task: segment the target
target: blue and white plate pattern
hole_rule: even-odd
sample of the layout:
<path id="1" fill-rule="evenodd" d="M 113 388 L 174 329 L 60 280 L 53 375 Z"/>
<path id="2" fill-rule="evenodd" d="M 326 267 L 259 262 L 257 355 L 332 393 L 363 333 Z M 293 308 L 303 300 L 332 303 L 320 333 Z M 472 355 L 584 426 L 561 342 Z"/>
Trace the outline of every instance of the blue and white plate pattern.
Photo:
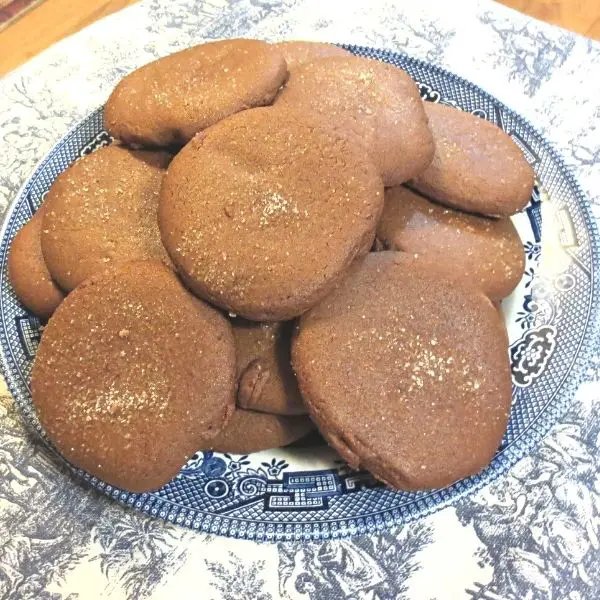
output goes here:
<path id="1" fill-rule="evenodd" d="M 582 378 L 597 327 L 599 287 L 597 272 L 600 248 L 598 234 L 585 197 L 564 164 L 545 140 L 523 119 L 476 86 L 444 70 L 405 55 L 349 45 L 351 52 L 402 67 L 416 80 L 424 100 L 451 104 L 501 126 L 520 146 L 536 171 L 537 185 L 527 209 L 513 218 L 526 248 L 527 263 L 524 278 L 511 297 L 502 304 L 509 332 L 513 382 L 513 406 L 509 426 L 499 451 L 486 471 L 441 490 L 415 493 L 395 492 L 376 483 L 368 473 L 350 471 L 330 448 L 317 444 L 266 451 L 246 457 L 201 451 L 188 462 L 174 481 L 155 493 L 133 494 L 114 488 L 79 470 L 79 474 L 95 488 L 123 503 L 144 512 L 196 530 L 255 540 L 318 540 L 383 530 L 428 514 L 496 478 L 531 450 L 562 414 Z M 77 125 L 43 160 L 13 202 L 0 235 L 0 356 L 5 378 L 25 420 L 42 438 L 44 434 L 33 410 L 28 382 L 40 335 L 39 323 L 16 299 L 7 276 L 6 261 L 12 238 L 37 209 L 54 178 L 76 159 L 112 141 L 102 127 L 102 108 Z"/>

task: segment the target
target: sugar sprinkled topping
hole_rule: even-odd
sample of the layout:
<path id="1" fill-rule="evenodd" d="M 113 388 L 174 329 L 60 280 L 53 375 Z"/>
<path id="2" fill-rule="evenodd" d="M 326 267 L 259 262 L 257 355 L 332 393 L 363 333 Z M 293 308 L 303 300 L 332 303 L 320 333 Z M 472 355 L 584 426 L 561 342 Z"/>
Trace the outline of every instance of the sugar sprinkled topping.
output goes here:
<path id="1" fill-rule="evenodd" d="M 94 402 L 85 403 L 86 421 L 91 421 L 99 417 L 112 417 L 124 425 L 128 425 L 139 412 L 151 410 L 158 416 L 164 415 L 168 405 L 168 398 L 160 391 L 158 386 L 152 381 L 147 381 L 144 390 L 135 393 L 117 386 L 113 382 L 106 392 L 97 395 Z"/>
<path id="2" fill-rule="evenodd" d="M 299 215 L 299 210 L 297 204 L 282 195 L 278 192 L 271 192 L 262 197 L 262 212 L 260 218 L 260 225 L 265 226 L 269 224 L 271 220 L 282 214 L 288 214 Z"/>

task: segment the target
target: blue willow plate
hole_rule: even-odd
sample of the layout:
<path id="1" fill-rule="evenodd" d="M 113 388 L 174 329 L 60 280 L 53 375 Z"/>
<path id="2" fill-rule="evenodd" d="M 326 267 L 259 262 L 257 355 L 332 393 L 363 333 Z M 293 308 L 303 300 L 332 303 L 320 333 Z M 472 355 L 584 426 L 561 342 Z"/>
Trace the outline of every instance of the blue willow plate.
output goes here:
<path id="1" fill-rule="evenodd" d="M 350 471 L 329 448 L 317 442 L 243 456 L 198 452 L 183 468 L 177 478 L 156 493 L 132 494 L 115 488 L 82 471 L 76 471 L 94 487 L 117 500 L 140 511 L 201 531 L 257 540 L 323 539 L 378 531 L 428 514 L 498 477 L 523 456 L 549 431 L 569 402 L 583 376 L 598 319 L 599 286 L 596 270 L 599 264 L 599 238 L 588 203 L 559 156 L 527 122 L 478 87 L 442 69 L 404 55 L 348 45 L 351 52 L 402 67 L 416 80 L 424 100 L 451 104 L 498 124 L 522 149 L 537 173 L 537 184 L 528 207 L 513 218 L 524 243 L 527 260 L 523 281 L 502 305 L 509 331 L 513 386 L 513 406 L 508 429 L 497 455 L 483 472 L 444 489 L 415 493 L 395 492 L 376 483 L 368 473 Z M 56 145 L 31 176 L 11 206 L 1 233 L 0 310 L 0 351 L 5 378 L 27 423 L 45 437 L 32 406 L 28 380 L 40 336 L 39 323 L 16 299 L 7 275 L 6 260 L 12 237 L 34 213 L 55 177 L 76 159 L 112 141 L 102 127 L 102 108 L 90 115 Z"/>

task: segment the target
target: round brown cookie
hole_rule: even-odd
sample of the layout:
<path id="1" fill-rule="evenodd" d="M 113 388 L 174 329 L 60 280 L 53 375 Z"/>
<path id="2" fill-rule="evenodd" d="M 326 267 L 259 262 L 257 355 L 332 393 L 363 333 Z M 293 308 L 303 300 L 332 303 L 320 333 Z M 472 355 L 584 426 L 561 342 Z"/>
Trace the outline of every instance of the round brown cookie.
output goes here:
<path id="1" fill-rule="evenodd" d="M 198 448 L 203 447 L 226 426 L 234 409 L 235 377 L 235 349 L 230 325 L 219 312 L 194 297 L 182 286 L 174 273 L 159 262 L 139 261 L 112 267 L 88 279 L 69 295 L 51 318 L 42 338 L 32 371 L 32 397 L 41 423 L 52 442 L 69 461 L 112 485 L 138 493 L 159 488 L 174 477 L 185 462 Z"/>
<path id="2" fill-rule="evenodd" d="M 307 410 L 303 403 L 291 365 L 290 350 L 291 338 L 294 325 L 293 321 L 274 323 L 258 323 L 235 318 L 232 322 L 236 348 L 238 384 L 237 405 L 243 408 L 275 414 L 292 415 L 306 414 Z"/>
<path id="3" fill-rule="evenodd" d="M 162 187 L 158 214 L 163 243 L 189 286 L 196 294 L 240 316 L 257 321 L 279 321 L 291 319 L 308 309 L 325 296 L 357 256 L 365 254 L 371 246 L 383 202 L 383 186 L 375 168 L 347 136 L 332 131 L 301 113 L 273 108 L 259 108 L 236 114 L 193 139 L 175 158 L 169 168 Z"/>
<path id="4" fill-rule="evenodd" d="M 248 454 L 263 450 L 285 446 L 301 438 L 315 428 L 313 423 L 308 416 L 293 416 L 277 415 L 237 408 L 229 424 L 207 447 L 215 451 L 236 454 Z"/>
<path id="5" fill-rule="evenodd" d="M 42 320 L 47 320 L 63 300 L 64 294 L 53 281 L 44 261 L 41 248 L 40 238 L 45 205 L 42 205 L 38 210 L 16 235 L 11 245 L 8 261 L 8 274 L 16 295 L 25 306 L 29 310 Z"/>
<path id="6" fill-rule="evenodd" d="M 275 46 L 262 41 L 246 39 L 232 39 L 202 44 L 162 58 L 140 68 L 125 77 L 116 87 L 105 106 L 104 119 L 107 130 L 115 137 L 128 143 L 146 146 L 184 145 L 193 135 L 228 116 L 248 108 L 270 104 L 287 77 L 287 68 L 282 52 Z"/>
<path id="7" fill-rule="evenodd" d="M 382 243 L 384 249 L 400 250 L 421 255 L 446 274 L 479 288 L 493 300 L 501 300 L 510 294 L 519 282 L 524 272 L 525 258 L 523 246 L 516 229 L 509 218 L 494 219 L 465 213 L 433 203 L 419 194 L 403 186 L 386 189 L 384 209 L 378 225 L 377 237 Z"/>
<path id="8" fill-rule="evenodd" d="M 427 124 L 427 119 L 417 87 L 409 75 L 397 67 L 374 60 L 353 56 L 324 58 L 298 66 L 294 71 L 294 76 L 276 100 L 276 106 L 289 106 L 323 115 L 332 126 L 351 133 L 361 140 L 364 147 L 379 169 L 386 186 L 400 184 L 416 176 L 428 166 L 434 154 L 433 140 Z"/>
<path id="9" fill-rule="evenodd" d="M 302 317 L 292 348 L 292 359 L 309 413 L 326 439 L 353 468 L 366 468 L 379 479 L 399 489 L 418 489 L 444 486 L 482 469 L 494 455 L 505 430 L 511 403 L 511 382 L 506 331 L 497 310 L 487 297 L 473 288 L 457 286 L 420 267 L 418 259 L 401 252 L 370 253 L 322 303 Z"/>
<path id="10" fill-rule="evenodd" d="M 140 259 L 154 259 L 170 263 L 161 241 L 156 215 L 160 186 L 170 155 L 161 152 L 134 151 L 112 144 L 82 158 L 57 177 L 48 192 L 41 239 L 43 255 L 51 275 L 64 290 L 72 290 L 89 276 L 111 264 Z"/>
<path id="11" fill-rule="evenodd" d="M 273 44 L 282 51 L 286 62 L 288 70 L 291 71 L 300 65 L 322 58 L 334 56 L 353 56 L 350 52 L 333 44 L 320 42 L 300 41 L 287 41 Z"/>
<path id="12" fill-rule="evenodd" d="M 509 216 L 523 209 L 529 201 L 534 183 L 534 173 L 520 149 L 506 133 L 490 122 L 452 107 L 439 104 L 425 103 L 427 113 L 436 148 L 435 155 L 429 167 L 417 176 L 410 185 L 426 195 L 440 202 L 465 211 L 497 216 Z"/>

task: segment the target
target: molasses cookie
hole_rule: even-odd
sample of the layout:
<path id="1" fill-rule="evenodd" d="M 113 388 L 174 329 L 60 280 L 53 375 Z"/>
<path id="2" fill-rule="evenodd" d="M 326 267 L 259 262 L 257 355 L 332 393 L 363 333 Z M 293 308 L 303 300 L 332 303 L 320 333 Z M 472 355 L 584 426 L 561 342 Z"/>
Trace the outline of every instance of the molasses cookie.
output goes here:
<path id="1" fill-rule="evenodd" d="M 291 337 L 294 325 L 293 321 L 274 323 L 258 323 L 235 318 L 232 322 L 236 347 L 238 386 L 237 405 L 243 408 L 263 412 L 287 415 L 305 414 L 307 412 L 298 389 L 296 378 L 292 370 L 290 354 Z"/>
<path id="2" fill-rule="evenodd" d="M 287 68 L 282 52 L 275 46 L 262 41 L 246 39 L 232 39 L 202 44 L 159 59 L 132 72 L 119 83 L 108 100 L 104 113 L 105 127 L 113 136 L 127 143 L 144 146 L 160 146 L 183 145 L 195 134 L 232 114 L 249 108 L 270 104 L 287 77 Z"/>
<path id="3" fill-rule="evenodd" d="M 187 284 L 197 295 L 237 315 L 256 321 L 279 321 L 292 319 L 317 303 L 345 273 L 355 258 L 365 254 L 371 246 L 383 203 L 383 186 L 376 168 L 351 139 L 303 113 L 271 107 L 244 111 L 218 123 L 186 145 L 171 163 L 162 186 L 158 214 L 163 243 Z"/>
<path id="4" fill-rule="evenodd" d="M 215 451 L 234 454 L 248 454 L 263 450 L 285 446 L 300 439 L 315 427 L 308 416 L 294 416 L 276 415 L 237 408 L 228 426 L 215 439 L 211 441 L 208 447 Z"/>
<path id="5" fill-rule="evenodd" d="M 520 281 L 524 271 L 525 259 L 523 246 L 515 227 L 509 218 L 494 219 L 465 213 L 432 202 L 406 187 L 399 186 L 386 189 L 384 210 L 378 225 L 377 236 L 384 249 L 400 250 L 421 255 L 447 276 L 451 276 L 479 288 L 493 300 L 501 300 L 510 294 Z"/>
<path id="6" fill-rule="evenodd" d="M 354 135 L 363 145 L 365 150 L 372 158 L 379 170 L 386 186 L 396 185 L 413 178 L 425 169 L 432 160 L 434 149 L 432 137 L 427 124 L 427 119 L 417 87 L 409 75 L 397 67 L 374 60 L 352 56 L 337 56 L 317 60 L 301 65 L 294 69 L 294 75 L 276 100 L 276 106 L 291 106 L 304 111 L 317 113 L 325 117 L 331 126 Z"/>
<path id="7" fill-rule="evenodd" d="M 63 300 L 64 294 L 54 282 L 47 268 L 42 254 L 40 238 L 45 205 L 42 205 L 33 216 L 16 235 L 12 243 L 8 260 L 8 274 L 16 295 L 25 306 L 29 310 L 42 320 L 47 320 Z"/>
<path id="8" fill-rule="evenodd" d="M 414 178 L 410 185 L 422 193 L 446 205 L 470 212 L 496 216 L 509 216 L 523 209 L 529 201 L 534 183 L 534 173 L 521 150 L 505 132 L 490 122 L 450 106 L 428 103 L 424 103 L 435 144 L 435 155 L 429 167 Z"/>
<path id="9" fill-rule="evenodd" d="M 292 348 L 292 360 L 309 413 L 326 439 L 353 468 L 365 468 L 390 486 L 408 490 L 446 486 L 461 478 L 478 472 L 490 461 L 498 447 L 506 427 L 511 404 L 511 381 L 505 328 L 497 309 L 482 292 L 439 278 L 420 266 L 418 259 L 401 252 L 370 253 L 325 300 L 302 317 Z"/>
<path id="10" fill-rule="evenodd" d="M 40 344 L 33 368 L 31 384 L 33 402 L 40 420 L 50 440 L 69 461 L 110 484 L 130 491 L 141 492 L 160 488 L 174 477 L 185 462 L 198 448 L 205 447 L 227 424 L 234 409 L 235 375 L 235 349 L 230 325 L 220 313 L 190 294 L 172 271 L 160 263 L 139 261 L 112 267 L 88 279 L 66 298 L 50 320 Z"/>
<path id="11" fill-rule="evenodd" d="M 140 259 L 154 259 L 169 263 L 168 257 L 161 243 L 157 220 L 157 207 L 160 187 L 164 171 L 172 156 L 161 152 L 133 151 L 118 145 L 111 145 L 100 149 L 77 161 L 57 177 L 48 192 L 41 236 L 41 244 L 45 261 L 52 276 L 64 290 L 70 291 L 90 275 L 113 264 Z"/>

